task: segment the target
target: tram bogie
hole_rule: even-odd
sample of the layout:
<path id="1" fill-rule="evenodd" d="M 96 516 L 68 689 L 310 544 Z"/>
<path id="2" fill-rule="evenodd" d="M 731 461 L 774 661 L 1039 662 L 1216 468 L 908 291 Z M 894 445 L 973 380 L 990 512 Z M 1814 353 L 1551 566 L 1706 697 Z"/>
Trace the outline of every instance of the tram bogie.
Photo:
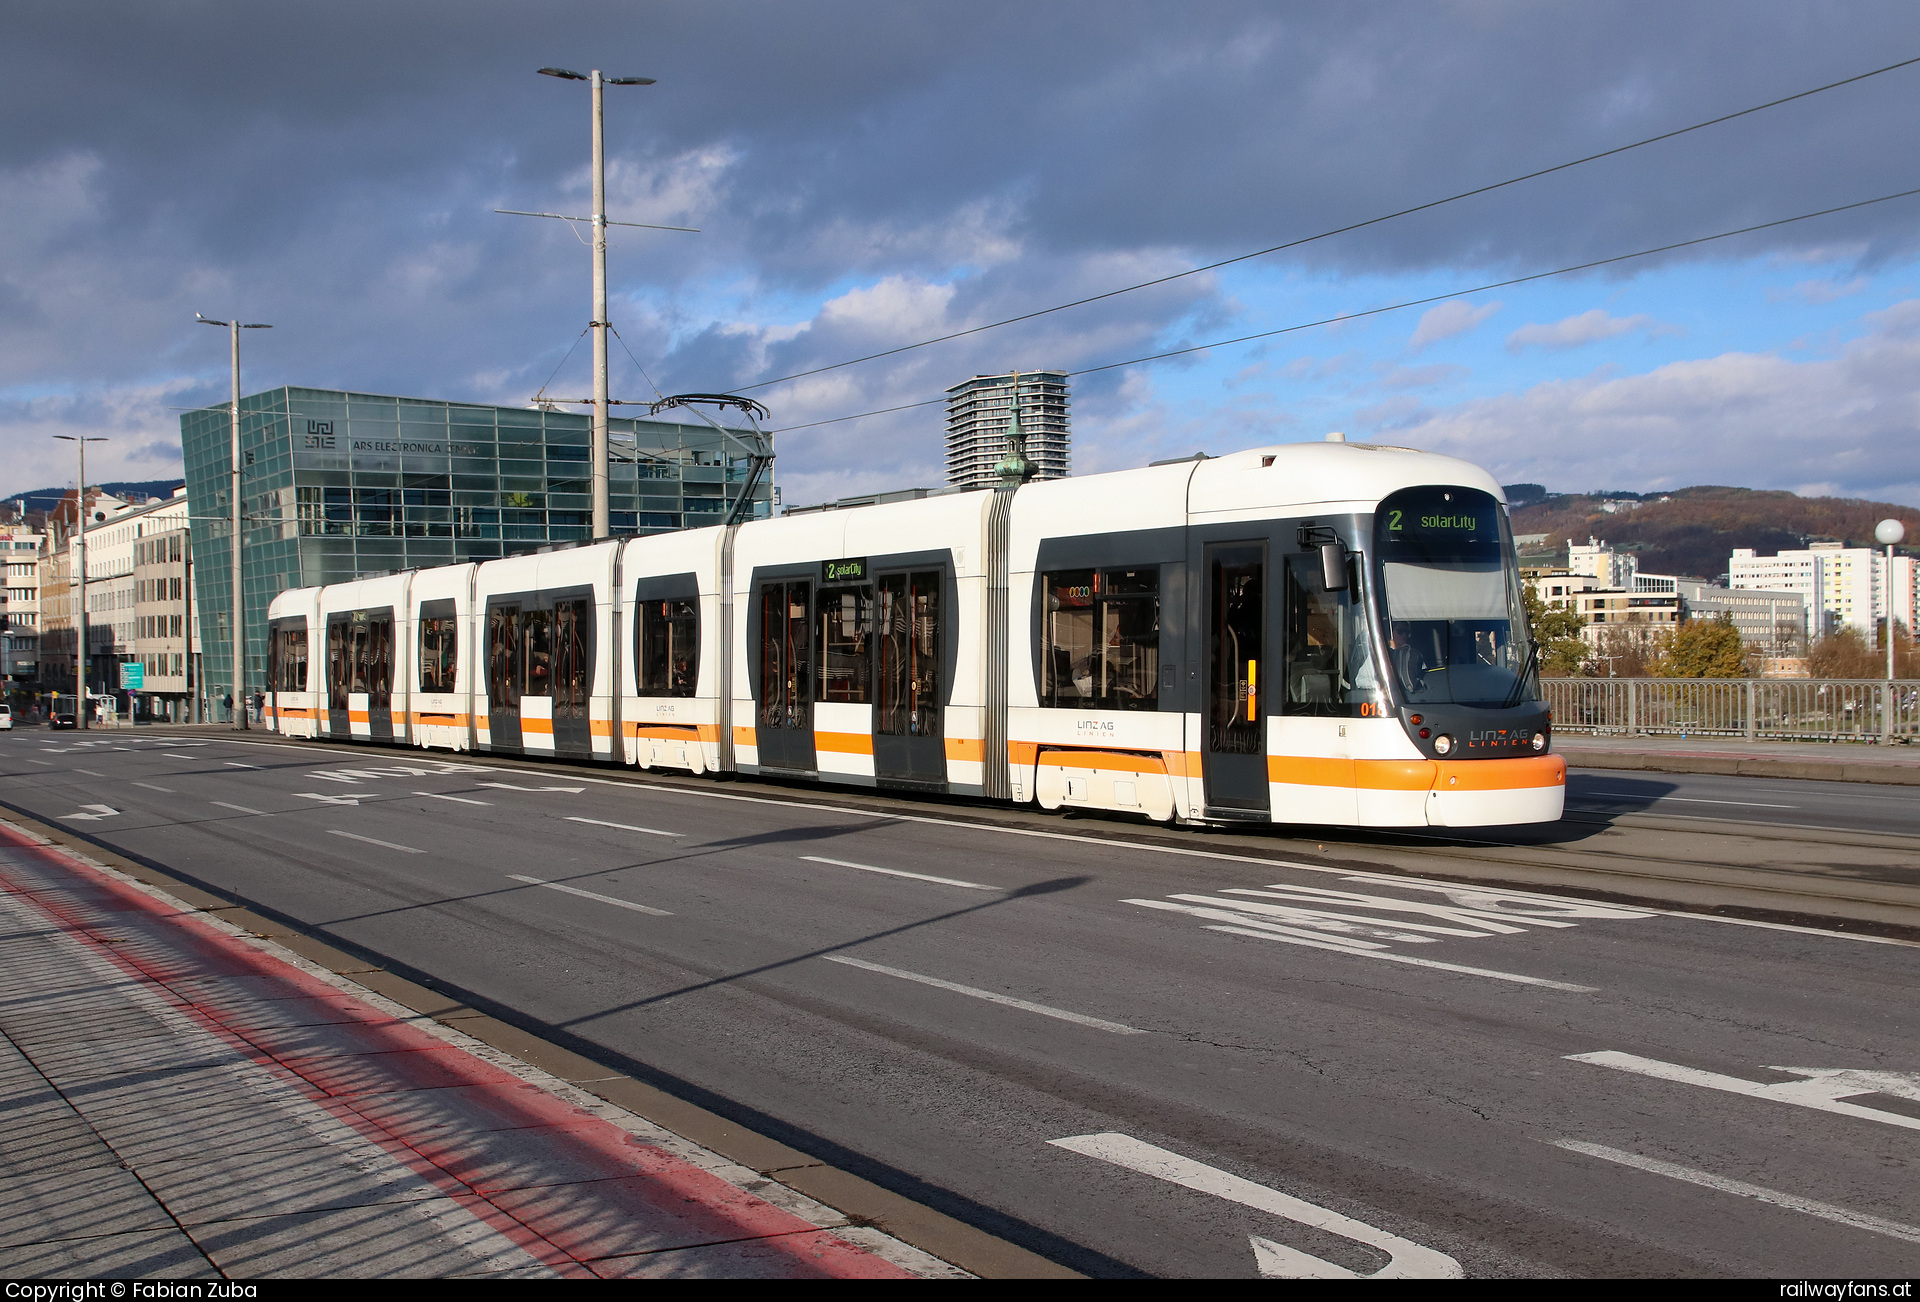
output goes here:
<path id="1" fill-rule="evenodd" d="M 1500 489 L 1482 470 L 1448 457 L 1358 444 L 1288 445 L 1131 471 L 592 544 L 281 593 L 271 607 L 270 723 L 290 735 L 795 779 L 1128 813 L 1159 821 L 1460 827 L 1556 820 L 1562 810 L 1565 764 L 1551 752 Z"/>

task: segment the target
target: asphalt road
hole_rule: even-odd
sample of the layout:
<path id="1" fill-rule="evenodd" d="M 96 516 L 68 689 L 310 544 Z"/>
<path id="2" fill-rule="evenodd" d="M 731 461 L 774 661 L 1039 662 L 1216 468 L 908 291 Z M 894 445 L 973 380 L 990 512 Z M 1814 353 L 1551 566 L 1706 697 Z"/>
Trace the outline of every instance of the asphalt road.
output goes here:
<path id="1" fill-rule="evenodd" d="M 1101 1275 L 1246 1276 L 1340 1270 L 1481 1276 L 1907 1276 L 1920 1256 L 1920 1024 L 1911 1001 L 1920 947 L 1897 941 L 1410 877 L 1428 850 L 1381 841 L 1373 870 L 1322 850 L 1338 839 L 1249 842 L 1079 819 L 982 819 L 958 806 L 874 802 L 866 809 L 757 784 L 671 782 L 556 765 L 493 764 L 430 753 L 230 741 L 220 734 L 20 732 L 0 736 L 0 802 L 279 913 L 476 1003 L 592 1049 L 601 1059 L 1084 1271 Z M 1820 869 L 1902 890 L 1914 880 L 1915 803 L 1897 788 L 1598 772 L 1575 779 L 1568 824 L 1504 844 L 1515 860 L 1599 837 L 1824 845 L 1829 825 L 1872 833 L 1872 852 L 1834 848 Z"/>

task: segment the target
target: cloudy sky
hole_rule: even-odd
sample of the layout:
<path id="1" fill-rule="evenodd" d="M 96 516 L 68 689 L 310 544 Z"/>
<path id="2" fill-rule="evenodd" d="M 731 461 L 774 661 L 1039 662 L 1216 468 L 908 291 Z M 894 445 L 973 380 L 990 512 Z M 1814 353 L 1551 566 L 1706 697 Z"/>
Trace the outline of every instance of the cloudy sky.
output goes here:
<path id="1" fill-rule="evenodd" d="M 610 257 L 613 303 L 615 397 L 737 389 L 1295 240 L 1920 56 L 1920 9 L 1909 3 L 1552 3 L 1521 0 L 866 3 L 230 2 L 10 0 L 0 18 L 0 494 L 73 481 L 63 432 L 109 435 L 89 464 L 101 480 L 178 474 L 178 409 L 223 398 L 227 342 L 192 314 L 274 323 L 246 338 L 246 390 L 288 383 L 507 404 L 590 392 L 587 345 L 570 352 L 590 316 L 588 251 L 564 223 L 495 215 L 491 209 L 587 210 L 587 90 L 533 73 L 548 64 L 659 79 L 608 93 L 609 207 L 617 219 L 702 227 L 698 235 L 615 230 Z M 1920 64 L 1657 145 L 1265 257 L 881 360 L 749 390 L 772 407 L 787 502 L 940 481 L 939 407 L 821 425 L 836 417 L 926 400 L 971 374 L 1015 367 L 1081 369 L 1426 298 L 1427 303 L 1075 380 L 1075 467 L 1083 473 L 1326 433 L 1447 451 L 1562 491 L 1727 483 L 1920 501 L 1920 195 L 1579 274 L 1473 293 L 1476 287 L 1919 187 Z"/>

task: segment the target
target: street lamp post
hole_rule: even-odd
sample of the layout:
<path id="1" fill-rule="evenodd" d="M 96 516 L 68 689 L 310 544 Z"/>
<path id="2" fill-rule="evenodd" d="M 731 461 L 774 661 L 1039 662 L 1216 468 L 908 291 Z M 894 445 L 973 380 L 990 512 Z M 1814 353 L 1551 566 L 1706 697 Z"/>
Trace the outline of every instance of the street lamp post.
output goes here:
<path id="1" fill-rule="evenodd" d="M 242 569 L 242 524 L 241 491 L 242 486 L 240 401 L 241 397 L 239 331 L 243 329 L 268 329 L 272 325 L 213 320 L 196 313 L 196 321 L 227 328 L 231 331 L 230 478 L 232 612 L 230 617 L 234 722 L 236 730 L 247 730 L 244 702 L 244 599 Z"/>
<path id="2" fill-rule="evenodd" d="M 608 338 L 609 322 L 606 275 L 607 226 L 604 166 L 603 85 L 653 85 L 656 79 L 641 77 L 606 77 L 596 68 L 589 75 L 552 67 L 539 69 L 539 73 L 567 80 L 589 81 L 591 88 L 591 148 L 593 196 L 592 226 L 593 270 L 593 331 L 594 383 L 591 469 L 592 535 L 595 540 L 609 537 L 609 409 Z M 651 229 L 687 230 L 692 228 L 647 226 Z M 519 215 L 555 216 L 551 214 L 515 213 Z M 613 224 L 643 226 L 647 224 L 618 222 Z"/>
<path id="3" fill-rule="evenodd" d="M 76 493 L 76 519 L 78 527 L 78 612 L 76 656 L 76 682 L 79 698 L 76 704 L 76 723 L 82 730 L 88 727 L 87 717 L 88 701 L 86 687 L 87 663 L 89 656 L 88 636 L 89 632 L 86 598 L 86 518 L 84 448 L 88 442 L 110 441 L 104 436 L 93 437 L 54 435 L 56 439 L 75 442 L 78 446 L 79 478 Z"/>
<path id="4" fill-rule="evenodd" d="M 1899 519 L 1889 518 L 1878 523 L 1875 532 L 1876 540 L 1886 547 L 1886 570 L 1884 586 L 1886 613 L 1885 625 L 1886 635 L 1887 697 L 1885 731 L 1890 739 L 1895 731 L 1894 717 L 1897 710 L 1894 620 L 1894 578 L 1895 546 L 1904 539 L 1904 524 Z"/>

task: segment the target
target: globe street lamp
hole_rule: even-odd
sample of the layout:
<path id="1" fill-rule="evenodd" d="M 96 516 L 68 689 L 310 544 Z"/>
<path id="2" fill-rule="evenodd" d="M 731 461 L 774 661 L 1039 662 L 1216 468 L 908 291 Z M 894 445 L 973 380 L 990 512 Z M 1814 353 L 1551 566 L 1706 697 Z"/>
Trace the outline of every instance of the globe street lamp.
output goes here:
<path id="1" fill-rule="evenodd" d="M 78 526 L 78 613 L 76 655 L 76 681 L 79 697 L 76 707 L 76 723 L 82 729 L 88 728 L 87 717 L 88 699 L 86 687 L 87 665 L 89 656 L 86 593 L 87 562 L 86 557 L 86 518 L 84 448 L 88 442 L 110 441 L 105 435 L 95 437 L 54 435 L 57 440 L 77 442 L 79 458 L 79 478 L 76 493 L 76 519 Z"/>
<path id="2" fill-rule="evenodd" d="M 1886 575 L 1886 630 L 1887 676 L 1889 687 L 1889 711 L 1892 707 L 1895 672 L 1895 651 L 1893 627 L 1894 611 L 1893 597 L 1895 546 L 1904 539 L 1904 526 L 1900 520 L 1889 518 L 1878 523 L 1875 530 L 1875 539 L 1886 547 L 1887 566 Z"/>
<path id="3" fill-rule="evenodd" d="M 232 665 L 232 693 L 235 704 L 234 723 L 236 730 L 247 730 L 244 696 L 244 601 L 242 572 L 241 445 L 239 332 L 243 329 L 268 329 L 272 325 L 213 320 L 196 313 L 197 321 L 231 330 L 230 481 L 232 612 L 230 619 Z"/>

